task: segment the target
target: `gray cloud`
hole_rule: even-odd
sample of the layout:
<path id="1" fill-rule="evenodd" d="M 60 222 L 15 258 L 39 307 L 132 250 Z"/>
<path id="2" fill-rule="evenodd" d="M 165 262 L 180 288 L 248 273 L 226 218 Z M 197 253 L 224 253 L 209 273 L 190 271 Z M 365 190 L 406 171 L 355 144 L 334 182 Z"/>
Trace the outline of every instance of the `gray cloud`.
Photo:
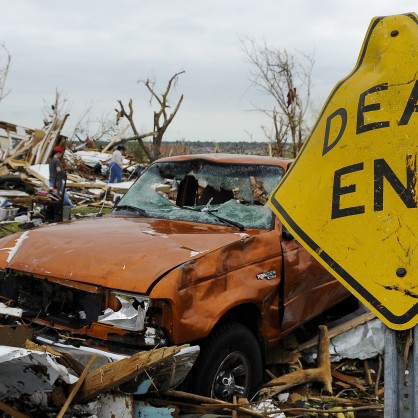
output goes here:
<path id="1" fill-rule="evenodd" d="M 4 42 L 12 55 L 12 65 L 8 82 L 11 93 L 0 105 L 0 119 L 30 127 L 40 127 L 42 123 L 41 107 L 44 99 L 52 101 L 56 87 L 67 94 L 71 107 L 70 127 L 89 104 L 93 103 L 93 113 L 98 116 L 112 112 L 118 99 L 134 99 L 138 126 L 145 130 L 151 126 L 152 111 L 148 104 L 149 96 L 144 86 L 136 81 L 155 77 L 157 90 L 162 91 L 170 77 L 177 71 L 186 70 L 172 96 L 174 101 L 183 93 L 185 98 L 181 109 L 167 134 L 167 139 L 206 140 L 235 140 L 252 138 L 263 141 L 260 125 L 267 123 L 261 114 L 249 111 L 252 103 L 265 100 L 256 91 L 248 89 L 249 67 L 241 50 L 240 39 L 250 37 L 261 43 L 265 41 L 269 46 L 315 54 L 315 65 L 313 75 L 313 97 L 319 108 L 337 81 L 348 74 L 354 66 L 368 26 L 374 16 L 404 13 L 414 11 L 414 0 L 395 1 L 325 0 L 263 0 L 257 3 L 247 0 L 214 1 L 208 2 L 187 0 L 150 2 L 129 0 L 100 0 L 61 2 L 54 0 L 33 1 L 29 0 L 0 0 L 2 23 L 0 30 L 0 42 Z"/>

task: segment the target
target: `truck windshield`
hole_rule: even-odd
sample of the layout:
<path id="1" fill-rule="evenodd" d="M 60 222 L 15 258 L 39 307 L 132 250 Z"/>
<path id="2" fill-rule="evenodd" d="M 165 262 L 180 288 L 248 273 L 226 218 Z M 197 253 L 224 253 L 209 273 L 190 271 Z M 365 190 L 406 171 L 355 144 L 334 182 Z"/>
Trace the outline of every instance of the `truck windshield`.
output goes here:
<path id="1" fill-rule="evenodd" d="M 120 201 L 114 210 L 115 214 L 125 213 L 131 215 L 137 213 L 131 208 L 139 208 L 138 215 L 141 216 L 141 211 L 149 217 L 225 225 L 219 218 L 226 220 L 232 220 L 246 228 L 255 229 L 271 229 L 273 215 L 267 203 L 268 197 L 284 174 L 284 169 L 279 166 L 235 164 L 221 164 L 200 160 L 189 160 L 182 162 L 165 162 L 155 163 L 146 170 L 129 190 Z"/>

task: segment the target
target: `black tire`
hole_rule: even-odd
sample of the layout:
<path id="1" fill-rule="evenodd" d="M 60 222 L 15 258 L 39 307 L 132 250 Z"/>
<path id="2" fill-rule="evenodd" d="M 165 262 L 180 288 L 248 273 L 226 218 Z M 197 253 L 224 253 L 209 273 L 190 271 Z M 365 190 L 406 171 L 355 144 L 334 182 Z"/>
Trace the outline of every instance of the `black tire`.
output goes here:
<path id="1" fill-rule="evenodd" d="M 246 327 L 239 323 L 229 322 L 221 325 L 213 331 L 211 335 L 200 344 L 200 354 L 191 371 L 187 384 L 187 389 L 191 392 L 201 395 L 231 402 L 234 395 L 238 397 L 250 398 L 261 386 L 263 373 L 261 351 L 256 339 L 252 332 Z"/>

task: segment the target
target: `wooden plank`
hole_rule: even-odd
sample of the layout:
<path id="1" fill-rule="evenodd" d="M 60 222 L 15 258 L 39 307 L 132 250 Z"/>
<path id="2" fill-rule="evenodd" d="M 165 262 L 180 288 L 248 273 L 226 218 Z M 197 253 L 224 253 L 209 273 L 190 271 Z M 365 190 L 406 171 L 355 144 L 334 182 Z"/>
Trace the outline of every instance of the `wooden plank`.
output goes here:
<path id="1" fill-rule="evenodd" d="M 0 337 L 1 345 L 13 347 L 19 347 L 24 348 L 27 340 L 32 339 L 34 334 L 33 330 L 30 326 L 26 325 L 19 325 L 15 326 L 5 325 L 0 325 Z"/>
<path id="2" fill-rule="evenodd" d="M 101 202 L 88 203 L 90 204 L 84 206 L 89 207 L 101 207 L 103 205 L 108 208 L 113 208 L 114 204 L 113 202 L 107 201 L 103 203 L 103 201 L 99 201 Z"/>
<path id="3" fill-rule="evenodd" d="M 66 187 L 69 188 L 82 188 L 101 189 L 106 189 L 107 184 L 88 183 L 72 183 L 67 182 Z"/>
<path id="4" fill-rule="evenodd" d="M 29 197 L 31 196 L 27 193 L 23 191 L 18 190 L 14 190 L 0 189 L 0 197 Z"/>
<path id="5" fill-rule="evenodd" d="M 187 392 L 172 390 L 171 389 L 164 392 L 169 396 L 173 396 L 179 398 L 190 400 L 200 403 L 200 407 L 211 409 L 218 407 L 221 407 L 222 409 L 235 410 L 239 411 L 242 416 L 246 415 L 251 416 L 258 418 L 264 418 L 267 416 L 265 414 L 257 412 L 247 408 L 240 404 L 234 404 L 220 400 L 206 397 L 204 396 L 192 394 Z"/>
<path id="6" fill-rule="evenodd" d="M 32 148 L 33 144 L 32 145 L 32 140 L 22 140 L 16 148 L 14 152 L 10 157 L 12 159 L 16 159 L 27 151 Z"/>
<path id="7" fill-rule="evenodd" d="M 29 165 L 33 165 L 34 161 L 36 157 L 38 148 L 39 148 L 40 144 L 42 144 L 42 139 L 41 142 L 36 143 L 33 147 L 30 153 L 29 152 L 26 158 L 26 161 L 28 161 Z"/>
<path id="8" fill-rule="evenodd" d="M 8 414 L 12 417 L 15 418 L 30 418 L 29 416 L 22 413 L 4 403 L 0 401 L 0 410 Z"/>
<path id="9" fill-rule="evenodd" d="M 26 168 L 26 171 L 31 175 L 39 180 L 44 184 L 47 185 L 48 183 L 48 178 L 46 178 L 41 175 L 36 171 L 31 169 L 30 165 L 29 167 Z"/>
<path id="10" fill-rule="evenodd" d="M 376 318 L 375 314 L 371 312 L 367 312 L 346 322 L 329 330 L 329 334 L 330 338 L 332 338 L 342 333 L 354 328 L 375 318 Z M 303 343 L 298 346 L 298 351 L 303 351 L 314 346 L 318 343 L 318 336 L 316 336 L 311 339 Z"/>
<path id="11" fill-rule="evenodd" d="M 79 379 L 73 387 L 66 401 L 62 407 L 58 415 L 57 414 L 57 418 L 62 418 L 81 386 L 85 380 L 86 377 L 88 372 L 95 361 L 97 357 L 97 354 L 93 354 L 88 363 L 84 369 Z"/>
<path id="12" fill-rule="evenodd" d="M 65 114 L 58 128 L 54 133 L 55 135 L 53 139 L 54 140 L 50 140 L 44 152 L 41 160 L 41 164 L 46 164 L 49 160 L 52 153 L 52 151 L 56 144 L 60 136 L 63 127 L 69 115 L 70 114 Z"/>
<path id="13" fill-rule="evenodd" d="M 9 168 L 4 165 L 0 167 L 0 175 L 8 175 L 10 172 Z M 0 156 L 0 161 L 2 160 L 2 159 L 1 155 Z M 0 155 L 1 154 L 1 150 L 0 149 Z M 1 162 L 0 163 L 1 164 L 3 164 L 3 162 Z"/>
<path id="14" fill-rule="evenodd" d="M 95 397 L 101 393 L 133 379 L 144 372 L 148 368 L 153 367 L 167 360 L 169 360 L 183 348 L 188 347 L 188 345 L 181 346 L 165 347 L 143 352 L 139 352 L 127 358 L 111 363 L 105 365 L 95 370 L 87 376 L 77 396 L 77 401 L 82 402 Z"/>
<path id="15" fill-rule="evenodd" d="M 15 160 L 10 157 L 4 161 L 4 163 L 9 165 L 13 170 L 17 170 L 20 167 L 24 167 L 25 169 L 28 165 L 28 163 L 24 160 Z"/>
<path id="16" fill-rule="evenodd" d="M 67 173 L 67 181 L 70 180 L 74 182 L 85 182 L 86 180 L 82 177 L 73 173 Z"/>
<path id="17" fill-rule="evenodd" d="M 44 151 L 51 137 L 55 121 L 49 126 L 49 128 L 44 137 L 37 145 L 36 153 L 34 161 L 35 164 L 40 164 Z"/>
<path id="18" fill-rule="evenodd" d="M 119 133 L 115 135 L 103 149 L 102 152 L 104 153 L 115 143 L 117 139 L 119 139 L 122 135 L 130 126 L 128 123 Z"/>
<path id="19" fill-rule="evenodd" d="M 332 375 L 334 378 L 346 383 L 352 386 L 354 386 L 361 390 L 361 391 L 366 392 L 367 390 L 365 386 L 363 386 L 367 383 L 362 379 L 344 374 L 336 370 L 332 370 Z"/>

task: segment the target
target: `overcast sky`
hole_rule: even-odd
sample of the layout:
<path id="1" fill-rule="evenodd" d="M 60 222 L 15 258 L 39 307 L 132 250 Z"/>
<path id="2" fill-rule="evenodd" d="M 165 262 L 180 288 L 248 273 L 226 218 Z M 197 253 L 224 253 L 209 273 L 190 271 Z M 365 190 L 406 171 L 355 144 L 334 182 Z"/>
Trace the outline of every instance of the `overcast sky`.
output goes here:
<path id="1" fill-rule="evenodd" d="M 265 140 L 260 126 L 267 122 L 261 114 L 249 111 L 263 99 L 257 91 L 249 88 L 250 68 L 242 51 L 241 39 L 251 38 L 261 45 L 265 42 L 269 47 L 314 54 L 315 64 L 312 76 L 314 105 L 319 109 L 336 83 L 348 74 L 355 65 L 368 25 L 373 17 L 417 11 L 416 0 L 253 0 L 161 0 L 157 2 L 138 0 L 75 0 L 68 2 L 53 0 L 0 0 L 2 21 L 0 27 L 0 44 L 4 43 L 13 58 L 6 87 L 11 92 L 0 104 L 0 119 L 32 128 L 42 128 L 42 108 L 45 101 L 52 104 L 56 89 L 66 94 L 70 108 L 66 134 L 86 108 L 91 107 L 90 120 L 101 119 L 114 112 L 118 99 L 127 102 L 131 96 L 134 102 L 134 120 L 142 132 L 152 128 L 152 109 L 146 89 L 138 80 L 156 79 L 156 91 L 161 93 L 174 73 L 185 70 L 170 97 L 175 101 L 184 93 L 184 101 L 166 136 L 165 140 Z"/>

